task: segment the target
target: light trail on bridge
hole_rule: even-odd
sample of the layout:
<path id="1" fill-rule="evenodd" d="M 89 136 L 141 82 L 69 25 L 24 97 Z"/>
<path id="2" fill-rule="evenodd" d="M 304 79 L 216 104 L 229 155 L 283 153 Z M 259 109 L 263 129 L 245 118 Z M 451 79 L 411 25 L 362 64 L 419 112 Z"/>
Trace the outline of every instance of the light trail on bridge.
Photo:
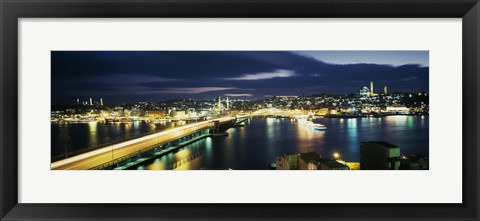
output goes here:
<path id="1" fill-rule="evenodd" d="M 214 127 L 214 122 L 218 121 L 221 123 L 237 119 L 234 117 L 223 117 L 202 122 L 194 123 L 148 135 L 105 147 L 68 158 L 51 163 L 51 170 L 85 170 L 97 167 L 133 154 L 139 153 L 156 145 L 167 143 L 188 135 L 207 129 Z"/>

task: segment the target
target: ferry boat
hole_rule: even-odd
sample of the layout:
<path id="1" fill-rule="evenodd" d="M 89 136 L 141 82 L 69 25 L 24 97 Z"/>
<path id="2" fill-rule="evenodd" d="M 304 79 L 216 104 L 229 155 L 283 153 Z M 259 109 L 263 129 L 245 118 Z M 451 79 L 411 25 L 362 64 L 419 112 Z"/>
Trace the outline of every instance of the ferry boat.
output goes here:
<path id="1" fill-rule="evenodd" d="M 312 121 L 307 121 L 305 122 L 306 126 L 307 126 L 313 129 L 318 130 L 325 130 L 328 128 L 324 125 L 320 124 L 311 122 Z"/>

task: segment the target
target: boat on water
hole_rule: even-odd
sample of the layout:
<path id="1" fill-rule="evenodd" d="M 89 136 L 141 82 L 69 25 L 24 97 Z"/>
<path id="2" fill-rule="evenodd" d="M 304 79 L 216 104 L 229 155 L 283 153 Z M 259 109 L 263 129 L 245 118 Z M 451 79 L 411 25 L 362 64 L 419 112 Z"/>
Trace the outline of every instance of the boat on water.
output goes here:
<path id="1" fill-rule="evenodd" d="M 307 121 L 306 120 L 305 125 L 313 129 L 318 130 L 326 130 L 327 128 L 326 126 L 321 124 L 315 123 L 314 123 L 311 121 Z"/>

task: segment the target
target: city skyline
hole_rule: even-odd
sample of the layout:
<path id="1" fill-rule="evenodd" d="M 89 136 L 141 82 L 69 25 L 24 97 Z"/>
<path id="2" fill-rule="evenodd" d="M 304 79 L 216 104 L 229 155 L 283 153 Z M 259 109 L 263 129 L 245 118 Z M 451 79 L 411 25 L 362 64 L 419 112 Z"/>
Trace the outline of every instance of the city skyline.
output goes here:
<path id="1" fill-rule="evenodd" d="M 51 158 L 51 169 L 58 170 L 248 170 L 429 170 L 429 78 L 428 51 L 52 51 Z"/>
<path id="2" fill-rule="evenodd" d="M 370 87 L 370 81 L 375 81 L 375 93 L 381 93 L 386 85 L 389 91 L 410 92 L 428 92 L 428 51 L 305 51 L 301 52 L 295 51 L 164 51 L 160 52 L 138 51 L 52 51 L 52 103 L 73 103 L 80 97 L 82 101 L 91 97 L 102 99 L 108 103 L 124 103 L 142 101 L 154 101 L 172 98 L 212 99 L 217 96 L 248 99 L 259 99 L 271 96 L 301 95 L 302 91 L 307 95 L 322 93 L 338 94 L 355 93 L 364 86 Z M 369 62 L 377 56 L 381 56 L 377 64 Z M 342 53 L 346 57 L 343 61 L 339 58 Z M 418 59 L 418 63 L 411 63 Z"/>

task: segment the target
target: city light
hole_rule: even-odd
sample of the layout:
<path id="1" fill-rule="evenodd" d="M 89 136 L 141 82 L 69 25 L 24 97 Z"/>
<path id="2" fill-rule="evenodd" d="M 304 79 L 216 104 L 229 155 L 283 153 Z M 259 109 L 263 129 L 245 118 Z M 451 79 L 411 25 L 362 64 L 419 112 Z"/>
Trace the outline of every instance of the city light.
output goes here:
<path id="1" fill-rule="evenodd" d="M 333 155 L 334 160 L 335 159 L 339 159 L 340 158 L 340 154 L 338 152 L 334 152 Z"/>
<path id="2" fill-rule="evenodd" d="M 420 67 L 414 65 L 402 66 L 373 62 L 343 65 L 321 61 L 295 51 L 225 51 L 185 52 L 181 51 L 131 52 L 94 52 L 52 51 L 51 131 L 51 169 L 122 169 L 152 168 L 173 169 L 177 168 L 200 169 L 207 167 L 222 169 L 256 168 L 261 169 L 349 169 L 348 163 L 358 169 L 365 153 L 373 154 L 369 159 L 389 160 L 385 167 L 398 169 L 400 161 L 425 166 L 422 155 L 428 155 L 428 124 L 429 120 L 428 65 Z M 388 158 L 372 156 L 389 150 L 392 154 Z M 162 167 L 145 165 L 161 160 Z M 400 157 L 400 146 L 404 154 L 419 154 Z M 428 59 L 428 51 L 420 52 Z"/>

